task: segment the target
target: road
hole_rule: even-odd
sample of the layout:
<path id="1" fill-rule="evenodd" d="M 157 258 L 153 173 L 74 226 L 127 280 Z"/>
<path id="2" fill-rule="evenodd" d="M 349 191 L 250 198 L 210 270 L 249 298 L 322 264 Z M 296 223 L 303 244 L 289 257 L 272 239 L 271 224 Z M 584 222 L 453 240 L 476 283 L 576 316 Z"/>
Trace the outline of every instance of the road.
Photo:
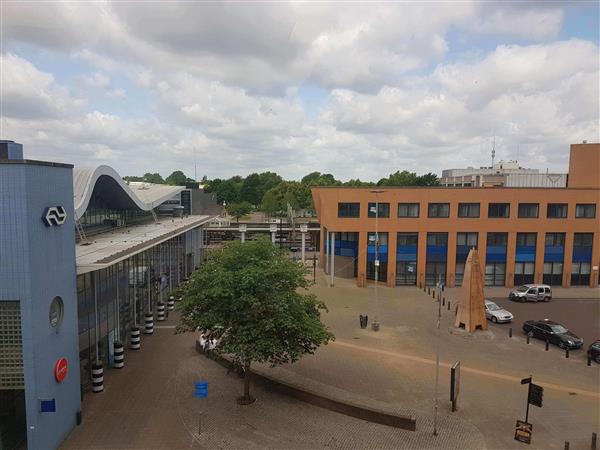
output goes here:
<path id="1" fill-rule="evenodd" d="M 595 299 L 565 299 L 555 298 L 549 303 L 539 302 L 541 303 L 531 302 L 523 303 L 511 301 L 506 298 L 490 298 L 493 302 L 514 314 L 513 327 L 513 333 L 522 333 L 522 326 L 524 321 L 529 320 L 549 319 L 562 324 L 584 340 L 584 350 L 592 342 L 600 338 L 600 302 Z M 499 326 L 507 327 L 511 325 L 504 324 Z"/>

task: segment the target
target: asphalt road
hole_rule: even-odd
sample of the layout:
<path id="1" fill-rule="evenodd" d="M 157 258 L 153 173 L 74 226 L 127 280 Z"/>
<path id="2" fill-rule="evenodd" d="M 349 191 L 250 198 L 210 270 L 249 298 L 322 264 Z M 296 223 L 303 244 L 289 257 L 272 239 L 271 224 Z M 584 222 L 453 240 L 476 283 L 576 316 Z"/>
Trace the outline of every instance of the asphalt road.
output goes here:
<path id="1" fill-rule="evenodd" d="M 514 316 L 512 324 L 514 334 L 523 334 L 522 327 L 525 320 L 532 320 L 549 319 L 562 324 L 585 341 L 582 349 L 586 349 L 591 342 L 600 339 L 600 302 L 596 299 L 565 299 L 553 298 L 551 302 L 529 302 L 525 303 L 515 302 L 505 298 L 489 298 L 503 308 L 511 312 Z M 497 325 L 508 328 L 509 324 Z"/>

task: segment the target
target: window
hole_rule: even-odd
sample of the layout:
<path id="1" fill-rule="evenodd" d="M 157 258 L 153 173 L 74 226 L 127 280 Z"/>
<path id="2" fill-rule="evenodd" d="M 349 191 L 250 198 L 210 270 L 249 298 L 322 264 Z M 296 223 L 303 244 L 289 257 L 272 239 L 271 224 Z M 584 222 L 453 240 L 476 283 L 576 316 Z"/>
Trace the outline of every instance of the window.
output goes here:
<path id="1" fill-rule="evenodd" d="M 574 236 L 574 246 L 591 247 L 592 245 L 593 238 L 593 234 L 591 233 L 575 233 Z"/>
<path id="2" fill-rule="evenodd" d="M 447 233 L 428 233 L 427 236 L 427 245 L 432 246 L 447 246 L 447 240 L 448 238 Z"/>
<path id="3" fill-rule="evenodd" d="M 576 207 L 576 218 L 595 218 L 596 214 L 596 205 L 594 204 L 577 204 Z"/>
<path id="4" fill-rule="evenodd" d="M 537 238 L 536 233 L 517 233 L 517 238 L 516 245 L 519 246 L 536 246 L 536 240 Z"/>
<path id="5" fill-rule="evenodd" d="M 418 234 L 416 233 L 398 233 L 397 238 L 397 245 L 400 246 L 417 246 L 418 244 Z"/>
<path id="6" fill-rule="evenodd" d="M 510 213 L 510 203 L 490 203 L 488 209 L 488 218 L 508 218 Z"/>
<path id="7" fill-rule="evenodd" d="M 550 203 L 547 207 L 547 218 L 567 218 L 568 205 L 564 203 Z"/>
<path id="8" fill-rule="evenodd" d="M 506 246 L 507 244 L 507 233 L 488 233 L 487 236 L 487 246 Z"/>
<path id="9" fill-rule="evenodd" d="M 338 203 L 338 217 L 360 217 L 360 203 Z"/>
<path id="10" fill-rule="evenodd" d="M 372 232 L 368 232 L 368 246 L 372 246 L 376 245 L 376 239 L 377 237 L 379 242 L 378 242 L 380 246 L 383 246 L 388 245 L 388 233 L 386 232 L 377 232 L 379 233 Z"/>
<path id="11" fill-rule="evenodd" d="M 449 203 L 429 203 L 428 208 L 428 217 L 439 218 L 445 218 L 449 217 L 449 211 L 450 207 Z"/>
<path id="12" fill-rule="evenodd" d="M 518 208 L 518 218 L 537 218 L 539 215 L 539 204 L 535 203 L 519 203 Z"/>
<path id="13" fill-rule="evenodd" d="M 458 217 L 471 217 L 478 218 L 480 215 L 480 203 L 459 203 Z"/>
<path id="14" fill-rule="evenodd" d="M 478 239 L 478 233 L 458 233 L 457 236 L 457 245 L 462 246 L 477 247 Z"/>
<path id="15" fill-rule="evenodd" d="M 398 203 L 398 217 L 419 217 L 419 203 Z"/>
<path id="16" fill-rule="evenodd" d="M 378 205 L 378 212 L 377 216 L 380 218 L 388 218 L 389 216 L 389 203 L 377 203 L 373 202 L 368 204 L 368 217 L 371 218 L 375 218 L 376 216 L 376 205 Z"/>
<path id="17" fill-rule="evenodd" d="M 556 247 L 564 246 L 565 237 L 565 233 L 546 233 L 545 240 L 545 246 L 549 246 Z"/>

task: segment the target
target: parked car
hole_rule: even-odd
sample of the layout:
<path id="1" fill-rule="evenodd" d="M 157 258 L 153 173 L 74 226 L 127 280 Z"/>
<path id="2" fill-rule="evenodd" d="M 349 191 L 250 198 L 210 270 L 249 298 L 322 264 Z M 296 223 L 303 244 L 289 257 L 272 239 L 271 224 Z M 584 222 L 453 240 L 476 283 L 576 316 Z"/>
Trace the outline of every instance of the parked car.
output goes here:
<path id="1" fill-rule="evenodd" d="M 589 357 L 597 363 L 600 364 L 600 340 L 597 340 L 591 344 L 588 349 L 587 353 Z"/>
<path id="2" fill-rule="evenodd" d="M 486 318 L 494 323 L 507 323 L 512 321 L 513 317 L 512 313 L 502 308 L 495 303 L 486 299 L 485 302 L 485 310 Z"/>
<path id="3" fill-rule="evenodd" d="M 551 343 L 563 348 L 577 349 L 583 347 L 583 340 L 567 329 L 567 328 L 560 324 L 547 319 L 541 320 L 531 320 L 525 321 L 522 328 L 525 333 L 532 333 L 533 337 L 544 340 L 547 340 Z"/>
<path id="4" fill-rule="evenodd" d="M 537 302 L 542 301 L 549 302 L 552 298 L 552 289 L 550 286 L 541 284 L 527 284 L 512 290 L 509 295 L 509 299 L 516 301 L 524 302 L 529 301 Z"/>

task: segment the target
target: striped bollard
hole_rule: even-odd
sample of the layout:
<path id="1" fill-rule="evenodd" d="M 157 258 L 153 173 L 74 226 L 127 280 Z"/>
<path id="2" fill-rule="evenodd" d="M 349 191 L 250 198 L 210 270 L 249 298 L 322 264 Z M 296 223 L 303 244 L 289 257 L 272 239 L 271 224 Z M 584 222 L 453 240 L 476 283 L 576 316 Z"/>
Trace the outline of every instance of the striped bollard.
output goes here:
<path id="1" fill-rule="evenodd" d="M 164 321 L 165 319 L 165 304 L 162 302 L 158 302 L 157 305 L 157 320 L 160 321 Z"/>
<path id="2" fill-rule="evenodd" d="M 154 323 L 153 316 L 152 312 L 149 312 L 145 313 L 145 331 L 144 329 L 145 334 L 153 334 L 154 330 Z"/>
<path id="3" fill-rule="evenodd" d="M 124 366 L 124 347 L 122 343 L 118 341 L 114 341 L 114 362 L 113 367 L 117 369 L 123 368 Z"/>
<path id="4" fill-rule="evenodd" d="M 141 345 L 140 342 L 141 342 L 140 329 L 139 327 L 132 327 L 130 337 L 130 348 L 133 350 L 139 350 Z"/>
<path id="5" fill-rule="evenodd" d="M 95 393 L 99 393 L 104 390 L 103 381 L 103 366 L 101 362 L 97 361 L 92 364 L 92 391 Z"/>
<path id="6" fill-rule="evenodd" d="M 173 296 L 171 296 L 168 301 L 167 303 L 167 307 L 169 311 L 171 311 L 175 309 L 175 300 Z"/>

